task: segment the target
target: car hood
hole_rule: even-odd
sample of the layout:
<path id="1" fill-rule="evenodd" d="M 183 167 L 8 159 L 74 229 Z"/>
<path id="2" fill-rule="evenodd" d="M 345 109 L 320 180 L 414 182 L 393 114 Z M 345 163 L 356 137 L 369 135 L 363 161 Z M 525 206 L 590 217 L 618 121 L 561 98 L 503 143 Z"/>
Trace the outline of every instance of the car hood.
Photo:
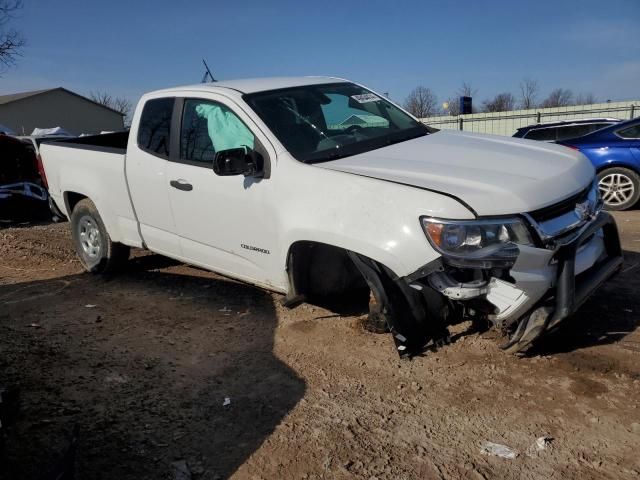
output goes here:
<path id="1" fill-rule="evenodd" d="M 554 204 L 577 193 L 589 185 L 595 174 L 593 166 L 581 153 L 562 146 L 514 138 L 453 131 L 441 131 L 426 136 L 342 159 L 316 164 L 319 167 L 403 184 L 435 191 L 456 197 L 481 216 L 511 214 L 528 212 Z"/>

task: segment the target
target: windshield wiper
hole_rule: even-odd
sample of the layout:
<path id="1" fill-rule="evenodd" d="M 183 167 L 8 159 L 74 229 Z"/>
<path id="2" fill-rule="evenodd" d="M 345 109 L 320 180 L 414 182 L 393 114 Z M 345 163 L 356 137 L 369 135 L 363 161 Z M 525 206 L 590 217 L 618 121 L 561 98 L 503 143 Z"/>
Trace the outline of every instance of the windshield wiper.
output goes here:
<path id="1" fill-rule="evenodd" d="M 411 134 L 402 136 L 398 138 L 387 138 L 382 141 L 379 141 L 368 148 L 363 149 L 351 148 L 351 151 L 347 152 L 342 150 L 336 150 L 320 158 L 312 158 L 305 160 L 305 163 L 320 163 L 339 159 L 347 157 L 388 146 L 406 141 L 424 136 L 428 134 L 425 130 L 419 132 L 415 132 Z M 351 144 L 350 147 L 357 147 L 359 144 Z"/>
<path id="2" fill-rule="evenodd" d="M 306 163 L 314 164 L 315 163 L 320 163 L 339 159 L 355 155 L 355 153 L 351 153 L 339 151 L 335 151 L 325 156 L 317 159 L 311 159 L 305 162 Z"/>
<path id="3" fill-rule="evenodd" d="M 341 152 L 334 152 L 327 156 L 331 160 L 333 160 L 347 157 L 355 155 L 353 153 Z"/>

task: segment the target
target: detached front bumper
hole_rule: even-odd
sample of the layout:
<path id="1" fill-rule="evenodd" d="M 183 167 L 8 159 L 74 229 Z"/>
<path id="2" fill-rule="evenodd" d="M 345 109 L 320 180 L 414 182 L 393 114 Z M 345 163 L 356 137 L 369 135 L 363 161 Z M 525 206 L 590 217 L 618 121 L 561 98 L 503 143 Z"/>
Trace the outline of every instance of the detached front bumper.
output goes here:
<path id="1" fill-rule="evenodd" d="M 619 237 L 615 221 L 611 215 L 606 212 L 600 212 L 595 220 L 585 226 L 578 232 L 558 241 L 560 245 L 553 253 L 549 263 L 549 271 L 553 271 L 553 281 L 549 288 L 517 322 L 517 326 L 510 339 L 503 347 L 506 351 L 514 353 L 522 350 L 543 333 L 553 328 L 578 309 L 597 288 L 619 270 L 623 260 Z"/>
<path id="2" fill-rule="evenodd" d="M 447 326 L 466 320 L 489 320 L 496 327 L 509 334 L 509 341 L 501 347 L 512 354 L 525 349 L 531 342 L 569 316 L 604 282 L 618 271 L 622 264 L 622 253 L 615 220 L 610 214 L 601 211 L 575 228 L 562 230 L 558 235 L 539 236 L 533 245 L 518 245 L 520 251 L 512 267 L 478 268 L 451 265 L 442 257 L 425 265 L 406 277 L 398 277 L 385 267 L 365 257 L 351 253 L 351 258 L 364 277 L 374 295 L 376 308 L 370 311 L 370 317 L 384 319 L 393 336 L 398 353 L 402 356 L 411 356 L 419 353 L 432 342 L 436 346 L 447 342 L 449 335 Z M 529 226 L 536 227 L 534 219 Z"/>

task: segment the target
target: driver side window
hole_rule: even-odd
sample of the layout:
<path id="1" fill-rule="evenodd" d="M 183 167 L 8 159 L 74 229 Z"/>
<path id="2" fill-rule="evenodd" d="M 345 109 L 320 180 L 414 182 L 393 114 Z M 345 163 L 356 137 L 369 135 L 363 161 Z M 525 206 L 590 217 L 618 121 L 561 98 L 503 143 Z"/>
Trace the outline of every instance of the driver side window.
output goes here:
<path id="1" fill-rule="evenodd" d="M 245 146 L 254 149 L 254 136 L 246 125 L 241 121 L 237 115 L 226 106 L 219 103 L 200 99 L 185 99 L 183 110 L 180 137 L 180 159 L 206 166 L 212 166 L 216 152 Z"/>

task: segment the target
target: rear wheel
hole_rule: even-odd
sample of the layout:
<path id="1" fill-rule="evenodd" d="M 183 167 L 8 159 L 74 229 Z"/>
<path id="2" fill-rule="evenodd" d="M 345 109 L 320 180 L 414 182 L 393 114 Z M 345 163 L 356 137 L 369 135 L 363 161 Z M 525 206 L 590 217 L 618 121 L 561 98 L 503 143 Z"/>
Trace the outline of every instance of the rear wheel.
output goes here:
<path id="1" fill-rule="evenodd" d="M 599 186 L 599 190 L 607 210 L 612 210 L 616 211 L 629 209 L 635 205 L 640 197 L 640 176 L 632 170 L 620 167 L 614 167 L 603 170 L 598 174 Z"/>
<path id="2" fill-rule="evenodd" d="M 116 270 L 129 258 L 129 247 L 112 241 L 94 204 L 88 199 L 83 199 L 77 203 L 73 210 L 70 221 L 72 230 L 72 235 L 76 252 L 82 264 L 87 271 L 95 273 L 104 273 Z"/>

